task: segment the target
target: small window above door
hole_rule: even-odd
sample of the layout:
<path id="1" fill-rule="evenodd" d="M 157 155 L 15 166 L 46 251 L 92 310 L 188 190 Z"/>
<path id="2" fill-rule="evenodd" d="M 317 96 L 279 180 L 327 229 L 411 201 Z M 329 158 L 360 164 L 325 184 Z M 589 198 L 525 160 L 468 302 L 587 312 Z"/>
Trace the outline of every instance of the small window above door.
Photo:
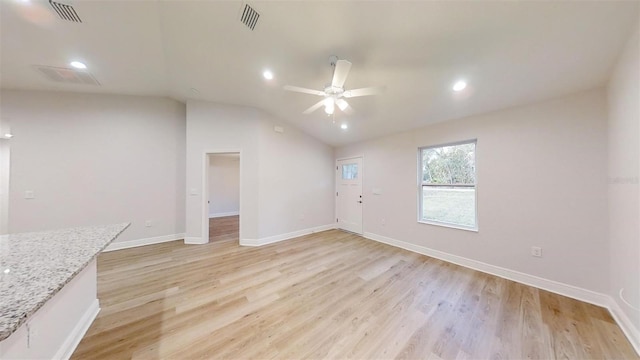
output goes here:
<path id="1" fill-rule="evenodd" d="M 346 164 L 342 165 L 342 179 L 345 180 L 350 180 L 357 179 L 358 177 L 358 166 L 357 162 L 352 164 Z"/>

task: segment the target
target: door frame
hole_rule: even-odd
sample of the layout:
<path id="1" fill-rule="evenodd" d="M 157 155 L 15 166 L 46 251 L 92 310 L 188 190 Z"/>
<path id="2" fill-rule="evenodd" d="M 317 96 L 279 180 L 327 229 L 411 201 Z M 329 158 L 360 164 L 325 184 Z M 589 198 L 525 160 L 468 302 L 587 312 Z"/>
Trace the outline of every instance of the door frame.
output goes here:
<path id="1" fill-rule="evenodd" d="M 363 200 L 362 207 L 362 233 L 355 233 L 363 236 L 364 232 L 364 223 L 365 225 L 364 216 L 364 207 L 366 203 L 364 193 L 364 155 L 356 155 L 352 156 L 340 157 L 335 159 L 335 165 L 336 169 L 334 175 L 334 193 L 338 194 L 338 178 L 337 180 L 338 172 L 338 162 L 345 160 L 355 159 L 359 158 L 361 161 L 361 168 L 358 172 L 360 173 Z M 334 199 L 334 218 L 338 219 L 338 206 L 337 195 Z M 335 222 L 336 229 L 343 230 L 338 227 L 338 221 Z"/>
<path id="2" fill-rule="evenodd" d="M 201 220 L 202 218 L 201 244 L 205 244 L 209 242 L 209 208 L 208 204 L 209 196 L 209 155 L 216 155 L 234 153 L 239 154 L 239 206 L 239 239 L 242 239 L 243 227 L 242 229 L 243 209 L 242 205 L 243 193 L 243 168 L 242 164 L 243 160 L 242 152 L 242 148 L 233 148 L 231 149 L 212 149 L 204 150 L 202 160 L 202 167 L 203 171 L 202 178 L 202 186 L 201 191 L 202 197 Z"/>

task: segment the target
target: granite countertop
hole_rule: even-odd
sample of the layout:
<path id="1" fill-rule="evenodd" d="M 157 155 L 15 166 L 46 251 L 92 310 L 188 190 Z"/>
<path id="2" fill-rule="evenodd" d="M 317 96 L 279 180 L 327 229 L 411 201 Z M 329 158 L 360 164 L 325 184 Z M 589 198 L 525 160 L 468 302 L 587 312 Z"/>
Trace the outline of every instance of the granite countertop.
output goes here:
<path id="1" fill-rule="evenodd" d="M 13 234 L 0 236 L 0 341 L 9 337 L 12 333 L 87 266 L 112 241 L 130 225 L 128 223 L 114 225 L 82 227 L 50 231 Z"/>

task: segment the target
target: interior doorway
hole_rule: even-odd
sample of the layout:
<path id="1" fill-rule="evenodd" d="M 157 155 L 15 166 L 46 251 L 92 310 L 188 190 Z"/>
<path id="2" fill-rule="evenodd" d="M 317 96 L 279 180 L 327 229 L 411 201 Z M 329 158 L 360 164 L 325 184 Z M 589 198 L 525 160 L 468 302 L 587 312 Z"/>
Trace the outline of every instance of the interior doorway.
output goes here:
<path id="1" fill-rule="evenodd" d="M 240 223 L 240 163 L 241 161 L 239 152 L 229 152 L 225 153 L 207 153 L 207 159 L 205 197 L 207 202 L 206 207 L 206 226 L 208 242 L 234 241 L 239 243 Z"/>
<path id="2" fill-rule="evenodd" d="M 338 228 L 359 234 L 363 234 L 363 226 L 362 222 L 363 218 L 362 212 L 363 208 L 362 185 L 362 157 L 353 157 L 355 158 L 342 159 L 336 160 L 336 215 Z"/>

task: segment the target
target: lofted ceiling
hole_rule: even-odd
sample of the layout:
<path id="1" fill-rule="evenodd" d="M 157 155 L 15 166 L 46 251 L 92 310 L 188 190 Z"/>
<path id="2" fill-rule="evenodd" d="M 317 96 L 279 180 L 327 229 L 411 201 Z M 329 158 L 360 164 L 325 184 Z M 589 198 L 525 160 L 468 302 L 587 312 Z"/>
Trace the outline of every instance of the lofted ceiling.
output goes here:
<path id="1" fill-rule="evenodd" d="M 260 16 L 253 32 L 240 21 L 240 12 L 245 3 L 238 1 L 58 1 L 74 7 L 83 23 L 63 21 L 46 0 L 3 0 L 0 4 L 0 86 L 9 89 L 29 89 L 167 96 L 183 101 L 192 98 L 259 108 L 331 145 L 339 145 L 423 126 L 428 124 L 552 98 L 604 85 L 623 46 L 638 22 L 639 1 L 551 2 L 470 2 L 436 1 L 412 2 L 386 1 L 367 2 L 351 1 L 250 2 Z M 347 115 L 336 110 L 335 118 L 327 116 L 321 109 L 310 115 L 302 115 L 304 110 L 320 99 L 314 96 L 283 91 L 283 85 L 294 85 L 321 90 L 331 79 L 330 54 L 354 63 L 344 88 L 350 89 L 368 86 L 385 86 L 385 92 L 376 96 L 349 99 L 355 114 Z M 34 65 L 68 67 L 72 60 L 83 61 L 101 85 L 62 84 L 50 81 L 34 70 Z M 451 85 L 459 79 L 467 80 L 469 86 L 461 92 L 454 92 Z M 267 82 L 261 75 L 266 68 L 274 72 L 275 78 Z M 350 125 L 347 131 L 339 129 L 341 123 Z"/>

